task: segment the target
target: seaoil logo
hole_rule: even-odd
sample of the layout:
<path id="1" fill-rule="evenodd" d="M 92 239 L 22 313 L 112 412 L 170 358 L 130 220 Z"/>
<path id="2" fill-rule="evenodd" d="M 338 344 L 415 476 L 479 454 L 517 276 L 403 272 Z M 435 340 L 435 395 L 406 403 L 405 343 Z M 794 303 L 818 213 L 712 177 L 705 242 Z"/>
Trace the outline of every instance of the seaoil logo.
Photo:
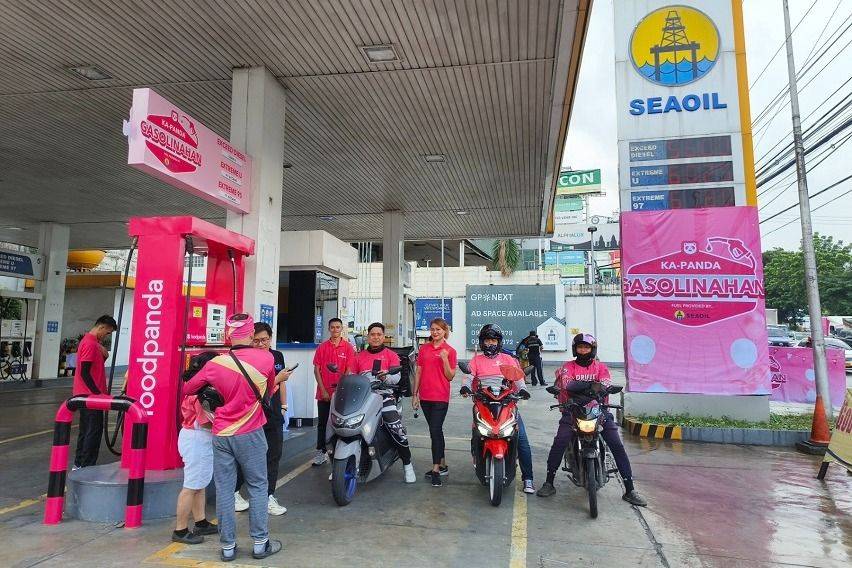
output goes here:
<path id="1" fill-rule="evenodd" d="M 645 16 L 634 29 L 630 43 L 630 57 L 638 73 L 651 82 L 668 87 L 685 85 L 701 78 L 713 68 L 719 55 L 720 40 L 718 31 L 712 20 L 703 12 L 687 6 L 674 5 L 658 9 Z"/>
<path id="2" fill-rule="evenodd" d="M 685 317 L 685 313 L 681 310 L 676 310 L 674 314 L 675 319 L 679 320 L 683 320 Z"/>

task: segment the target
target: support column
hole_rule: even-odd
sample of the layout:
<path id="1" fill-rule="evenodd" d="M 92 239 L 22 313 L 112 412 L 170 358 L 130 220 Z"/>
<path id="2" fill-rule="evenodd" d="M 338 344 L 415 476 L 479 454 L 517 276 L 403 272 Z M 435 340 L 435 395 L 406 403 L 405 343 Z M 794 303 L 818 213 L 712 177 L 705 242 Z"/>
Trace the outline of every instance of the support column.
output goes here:
<path id="1" fill-rule="evenodd" d="M 41 223 L 39 235 L 39 252 L 45 256 L 44 280 L 35 282 L 35 292 L 43 296 L 39 304 L 36 327 L 34 351 L 34 364 L 33 377 L 37 379 L 58 377 L 60 346 L 62 335 L 62 326 L 70 230 L 68 226 L 52 223 Z"/>
<path id="2" fill-rule="evenodd" d="M 403 339 L 400 335 L 403 329 L 402 323 L 403 295 L 402 274 L 403 264 L 404 214 L 400 211 L 388 211 L 383 214 L 383 275 L 382 318 L 388 335 L 393 336 L 393 346 L 403 346 Z"/>
<path id="3" fill-rule="evenodd" d="M 463 238 L 460 242 L 459 251 L 459 267 L 464 267 L 465 265 L 465 241 Z"/>
<path id="4" fill-rule="evenodd" d="M 246 215 L 227 211 L 226 228 L 256 240 L 255 255 L 246 259 L 244 310 L 260 321 L 261 306 L 271 306 L 273 335 L 276 327 L 279 280 L 284 146 L 284 125 L 287 93 L 274 76 L 263 67 L 233 70 L 230 142 L 252 157 L 251 211 Z"/>

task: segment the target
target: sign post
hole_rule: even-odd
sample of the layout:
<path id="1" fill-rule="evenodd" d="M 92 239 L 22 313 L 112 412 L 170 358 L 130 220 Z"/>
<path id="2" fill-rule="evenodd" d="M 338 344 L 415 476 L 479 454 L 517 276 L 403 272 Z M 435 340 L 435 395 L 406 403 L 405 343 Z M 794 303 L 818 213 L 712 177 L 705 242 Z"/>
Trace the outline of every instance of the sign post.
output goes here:
<path id="1" fill-rule="evenodd" d="M 852 475 L 852 389 L 847 389 L 843 406 L 837 416 L 835 428 L 817 477 L 820 481 L 824 479 L 830 462 L 836 462 L 847 468 L 848 472 Z"/>

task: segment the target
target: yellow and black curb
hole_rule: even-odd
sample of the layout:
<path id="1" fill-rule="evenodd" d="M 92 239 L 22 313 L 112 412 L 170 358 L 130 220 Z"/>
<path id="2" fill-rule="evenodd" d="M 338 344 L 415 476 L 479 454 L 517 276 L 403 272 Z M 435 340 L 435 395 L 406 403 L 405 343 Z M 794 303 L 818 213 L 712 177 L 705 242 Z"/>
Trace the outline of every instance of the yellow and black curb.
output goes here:
<path id="1" fill-rule="evenodd" d="M 650 438 L 661 439 L 682 440 L 683 435 L 681 426 L 666 424 L 656 424 L 639 422 L 624 416 L 622 424 L 627 431 L 633 435 Z"/>

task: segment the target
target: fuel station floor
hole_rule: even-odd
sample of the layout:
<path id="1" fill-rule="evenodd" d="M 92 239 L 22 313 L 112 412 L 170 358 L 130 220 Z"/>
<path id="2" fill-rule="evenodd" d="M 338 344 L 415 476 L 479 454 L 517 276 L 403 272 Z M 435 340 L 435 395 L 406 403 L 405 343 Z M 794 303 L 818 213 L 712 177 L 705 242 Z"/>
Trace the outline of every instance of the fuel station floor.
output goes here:
<path id="1" fill-rule="evenodd" d="M 431 462 L 428 431 L 422 415 L 415 420 L 407 407 L 405 415 L 419 479 L 415 485 L 404 485 L 401 465 L 357 491 L 353 504 L 341 509 L 334 504 L 328 481 L 329 466 L 311 467 L 312 450 L 285 449 L 277 497 L 288 509 L 287 515 L 269 518 L 271 536 L 283 540 L 284 551 L 263 561 L 254 561 L 245 551 L 250 547 L 246 513 L 238 513 L 240 554 L 235 565 L 308 566 L 344 564 L 352 566 L 700 566 L 849 566 L 852 561 L 852 478 L 833 465 L 824 484 L 815 479 L 819 460 L 786 449 L 677 442 L 624 436 L 640 490 L 651 504 L 645 509 L 634 509 L 621 500 L 621 481 L 613 478 L 599 495 L 600 518 L 590 519 L 584 493 L 559 474 L 556 495 L 548 499 L 522 494 L 515 483 L 499 508 L 491 507 L 469 464 L 469 401 L 453 398 L 445 427 L 450 472 L 443 487 L 435 489 L 421 477 Z M 209 566 L 218 563 L 218 538 L 194 547 L 170 543 L 173 520 L 147 521 L 140 530 L 69 520 L 51 527 L 41 525 L 53 413 L 69 391 L 66 387 L 0 393 L 0 548 L 0 566 Z M 558 416 L 546 409 L 552 399 L 540 388 L 533 388 L 533 399 L 521 405 L 533 449 L 537 487 L 544 481 L 544 464 Z M 311 447 L 312 431 L 307 429 L 298 446 Z M 102 459 L 115 459 L 103 448 Z"/>

